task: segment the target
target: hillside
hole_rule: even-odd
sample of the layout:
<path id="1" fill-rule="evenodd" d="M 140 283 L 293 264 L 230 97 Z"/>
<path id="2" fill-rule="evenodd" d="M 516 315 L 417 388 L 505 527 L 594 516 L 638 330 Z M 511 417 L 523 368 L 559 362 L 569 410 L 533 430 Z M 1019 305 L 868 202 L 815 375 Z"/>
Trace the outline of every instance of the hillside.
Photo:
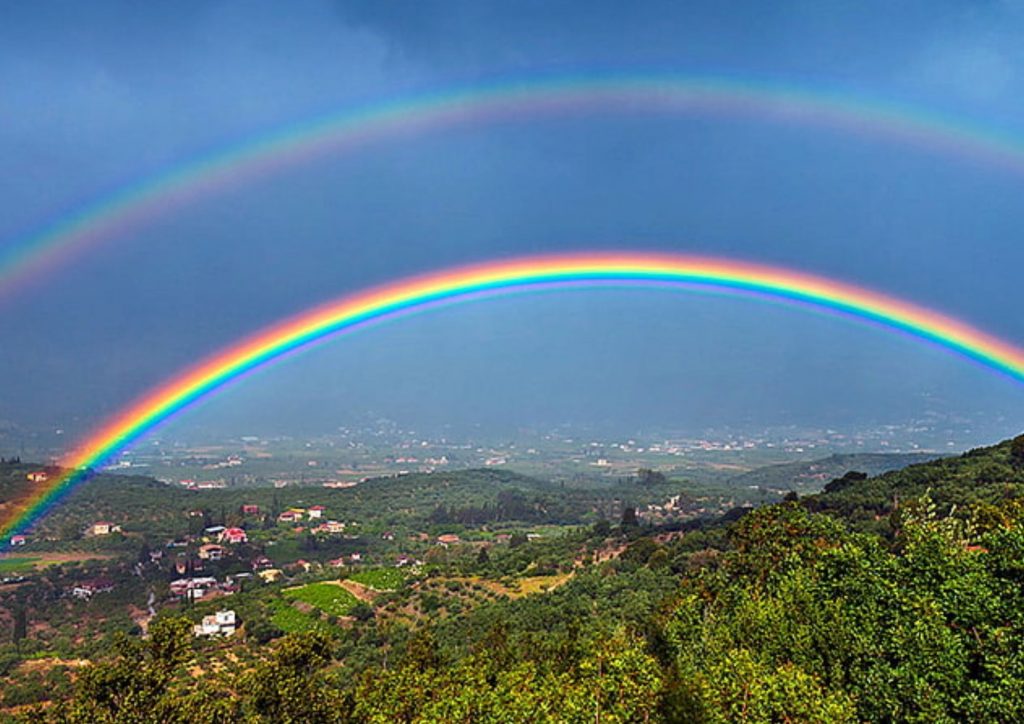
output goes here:
<path id="1" fill-rule="evenodd" d="M 66 519 L 103 510 L 126 520 L 118 556 L 89 564 L 69 563 L 0 589 L 0 625 L 12 631 L 11 644 L 0 644 L 4 707 L 64 699 L 45 715 L 23 721 L 465 721 L 594 721 L 687 721 L 705 722 L 1020 721 L 1024 716 L 1024 590 L 1020 586 L 1024 544 L 1024 437 L 979 450 L 878 475 L 848 474 L 829 483 L 824 493 L 752 509 L 686 529 L 633 517 L 557 526 L 553 516 L 594 516 L 594 501 L 680 494 L 678 481 L 643 487 L 632 481 L 613 493 L 574 490 L 493 470 L 384 479 L 342 490 L 312 489 L 185 491 L 143 479 L 106 476 L 81 488 L 63 513 Z M 317 534 L 270 517 L 245 516 L 249 539 L 196 569 L 193 555 L 211 542 L 202 529 L 220 501 L 226 511 L 254 495 L 282 507 L 323 499 L 331 515 L 360 511 L 360 522 L 338 536 Z M 162 504 L 177 535 L 187 527 L 199 531 L 154 558 L 144 543 Z M 238 632 L 213 640 L 193 633 L 192 625 L 227 608 L 243 622 Z M 190 574 L 218 581 L 207 597 L 191 602 L 171 590 Z M 114 588 L 82 600 L 66 593 L 72 585 L 103 576 Z M 274 576 L 252 575 L 261 556 L 273 559 Z M 207 507 L 200 519 L 186 513 L 199 500 Z"/>
<path id="2" fill-rule="evenodd" d="M 237 514 L 242 505 L 255 505 L 272 518 L 288 508 L 322 505 L 329 516 L 348 521 L 373 521 L 373 528 L 415 526 L 430 524 L 480 524 L 513 521 L 564 525 L 586 523 L 602 518 L 616 519 L 625 505 L 640 506 L 663 501 L 681 492 L 686 492 L 692 508 L 705 507 L 713 511 L 732 503 L 732 494 L 720 490 L 708 500 L 699 495 L 700 491 L 678 481 L 665 480 L 649 486 L 630 481 L 590 488 L 571 488 L 504 470 L 480 469 L 435 473 L 419 473 L 369 480 L 349 488 L 287 486 L 280 488 L 232 488 L 195 490 L 168 485 L 144 476 L 100 474 L 79 486 L 36 526 L 35 537 L 57 544 L 78 541 L 83 530 L 99 519 L 121 524 L 124 534 L 158 541 L 181 533 L 182 521 L 197 510 L 203 514 L 197 519 L 209 524 L 242 524 Z M 29 465 L 0 465 L 0 486 L 12 495 L 23 495 L 37 488 L 25 478 Z"/>
<path id="3" fill-rule="evenodd" d="M 51 480 L 60 474 L 60 470 L 51 466 L 45 466 L 14 461 L 0 462 L 0 522 L 5 522 L 32 499 L 47 488 Z"/>
<path id="4" fill-rule="evenodd" d="M 872 476 L 940 458 L 937 453 L 873 453 L 835 454 L 818 460 L 775 464 L 755 469 L 732 478 L 730 484 L 740 486 L 755 486 L 776 490 L 804 492 L 817 492 L 829 481 L 851 471 L 857 471 Z"/>
<path id="5" fill-rule="evenodd" d="M 872 521 L 880 522 L 903 502 L 914 500 L 927 493 L 941 510 L 976 508 L 988 510 L 1024 496 L 1024 435 L 992 446 L 975 449 L 958 456 L 911 465 L 905 468 L 866 478 L 853 474 L 831 480 L 821 493 L 804 499 L 810 510 L 837 514 L 856 524 Z"/>

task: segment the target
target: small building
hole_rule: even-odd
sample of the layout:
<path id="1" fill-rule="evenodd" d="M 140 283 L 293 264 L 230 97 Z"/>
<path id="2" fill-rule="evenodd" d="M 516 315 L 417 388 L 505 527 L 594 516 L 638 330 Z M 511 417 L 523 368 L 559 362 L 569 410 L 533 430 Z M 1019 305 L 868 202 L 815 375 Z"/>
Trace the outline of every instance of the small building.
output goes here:
<path id="1" fill-rule="evenodd" d="M 320 519 L 323 515 L 326 508 L 320 505 L 316 505 L 310 507 L 307 512 L 309 519 Z"/>
<path id="2" fill-rule="evenodd" d="M 443 534 L 437 537 L 437 542 L 442 545 L 446 546 L 460 543 L 461 541 L 460 537 L 455 534 Z"/>
<path id="3" fill-rule="evenodd" d="M 357 553 L 352 553 L 350 556 L 350 561 L 354 563 L 356 562 L 360 562 L 362 559 L 361 553 L 355 552 Z"/>
<path id="4" fill-rule="evenodd" d="M 381 536 L 382 540 L 391 541 L 395 540 L 395 534 L 391 531 L 384 531 Z"/>
<path id="5" fill-rule="evenodd" d="M 275 583 L 283 574 L 281 570 L 276 568 L 270 568 L 263 570 L 261 570 L 256 574 L 267 583 Z"/>
<path id="6" fill-rule="evenodd" d="M 204 529 L 204 534 L 212 536 L 214 535 L 218 536 L 226 529 L 225 526 L 217 525 L 215 526 L 211 526 Z"/>
<path id="7" fill-rule="evenodd" d="M 23 546 L 27 543 L 27 539 L 25 535 L 15 535 L 10 538 L 9 544 L 12 546 Z"/>
<path id="8" fill-rule="evenodd" d="M 259 505 L 255 504 L 243 504 L 241 507 L 241 511 L 243 515 L 257 515 L 260 513 L 260 509 Z"/>
<path id="9" fill-rule="evenodd" d="M 117 524 L 107 521 L 100 521 L 94 523 L 91 527 L 91 533 L 95 536 L 107 535 L 121 531 L 121 526 Z"/>
<path id="10" fill-rule="evenodd" d="M 252 560 L 252 568 L 254 571 L 258 571 L 272 568 L 274 564 L 270 559 L 265 556 L 261 555 Z"/>
<path id="11" fill-rule="evenodd" d="M 322 523 L 315 528 L 314 531 L 319 533 L 336 534 L 344 533 L 346 527 L 346 523 L 330 520 Z"/>
<path id="12" fill-rule="evenodd" d="M 295 511 L 288 510 L 280 513 L 277 519 L 279 523 L 293 523 L 301 519 L 301 513 L 297 514 Z"/>
<path id="13" fill-rule="evenodd" d="M 26 476 L 27 480 L 31 482 L 46 482 L 49 478 L 49 474 L 45 471 L 30 471 Z"/>
<path id="14" fill-rule="evenodd" d="M 227 550 L 227 549 L 220 545 L 216 544 L 207 544 L 200 547 L 197 554 L 199 558 L 206 560 L 216 561 L 222 560 Z"/>
<path id="15" fill-rule="evenodd" d="M 72 587 L 71 593 L 74 597 L 85 600 L 91 599 L 93 595 L 112 591 L 115 586 L 113 580 L 105 577 L 98 577 L 77 584 Z"/>
<path id="16" fill-rule="evenodd" d="M 224 542 L 232 544 L 236 544 L 247 543 L 247 535 L 244 529 L 236 527 L 225 528 L 220 534 L 218 538 L 220 542 Z"/>
<path id="17" fill-rule="evenodd" d="M 217 580 L 213 577 L 193 577 L 189 578 L 177 579 L 169 584 L 170 592 L 175 596 L 180 597 L 184 597 L 191 600 L 197 600 L 203 598 L 208 590 L 213 589 L 217 587 Z"/>
<path id="18" fill-rule="evenodd" d="M 194 625 L 194 634 L 196 637 L 205 636 L 230 636 L 235 633 L 237 624 L 235 610 L 222 610 L 210 615 L 204 616 L 200 624 Z"/>

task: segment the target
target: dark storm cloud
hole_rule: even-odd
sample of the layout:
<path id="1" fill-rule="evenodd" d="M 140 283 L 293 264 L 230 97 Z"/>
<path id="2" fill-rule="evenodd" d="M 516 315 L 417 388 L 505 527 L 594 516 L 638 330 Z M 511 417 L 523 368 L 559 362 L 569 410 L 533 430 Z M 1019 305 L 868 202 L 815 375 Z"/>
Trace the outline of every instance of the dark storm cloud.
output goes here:
<path id="1" fill-rule="evenodd" d="M 628 247 L 718 254 L 784 264 L 873 286 L 954 313 L 1008 337 L 1024 340 L 1017 269 L 1024 265 L 1022 176 L 964 159 L 836 131 L 742 119 L 593 114 L 552 119 L 526 118 L 397 139 L 346 156 L 326 157 L 226 191 L 129 230 L 1 310 L 5 343 L 0 350 L 0 417 L 27 423 L 93 422 L 178 368 L 281 316 L 367 285 L 456 263 L 544 251 Z M 641 70 L 763 78 L 919 103 L 1011 132 L 1024 128 L 1020 3 L 844 2 L 732 3 L 336 3 L 5 3 L 0 32 L 0 240 L 166 165 L 292 122 L 417 90 L 556 71 Z M 434 424 L 452 421 L 493 425 L 603 419 L 629 426 L 774 419 L 859 420 L 916 415 L 926 395 L 941 394 L 952 411 L 1020 407 L 1017 388 L 955 359 L 883 334 L 756 305 L 592 295 L 564 300 L 514 300 L 393 326 L 298 360 L 238 388 L 202 414 L 233 428 L 261 409 L 282 425 L 328 426 L 367 408 Z"/>

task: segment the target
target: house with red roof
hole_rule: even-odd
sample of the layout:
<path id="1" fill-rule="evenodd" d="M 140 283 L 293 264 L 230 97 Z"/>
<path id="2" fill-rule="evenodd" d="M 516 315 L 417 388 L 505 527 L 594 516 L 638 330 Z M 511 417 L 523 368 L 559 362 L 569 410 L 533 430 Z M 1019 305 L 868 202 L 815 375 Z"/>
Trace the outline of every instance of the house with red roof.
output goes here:
<path id="1" fill-rule="evenodd" d="M 199 558 L 213 561 L 222 560 L 228 550 L 219 544 L 207 544 L 200 547 L 197 554 Z"/>
<path id="2" fill-rule="evenodd" d="M 307 510 L 309 519 L 318 519 L 322 517 L 326 508 L 320 505 L 316 505 L 311 507 Z"/>
<path id="3" fill-rule="evenodd" d="M 229 527 L 220 532 L 218 539 L 220 542 L 234 544 L 247 543 L 247 535 L 244 529 L 236 527 Z"/>
<path id="4" fill-rule="evenodd" d="M 97 593 L 105 593 L 113 590 L 115 586 L 114 582 L 110 578 L 104 577 L 98 577 L 77 584 L 71 588 L 71 593 L 74 597 L 82 599 L 89 599 Z"/>

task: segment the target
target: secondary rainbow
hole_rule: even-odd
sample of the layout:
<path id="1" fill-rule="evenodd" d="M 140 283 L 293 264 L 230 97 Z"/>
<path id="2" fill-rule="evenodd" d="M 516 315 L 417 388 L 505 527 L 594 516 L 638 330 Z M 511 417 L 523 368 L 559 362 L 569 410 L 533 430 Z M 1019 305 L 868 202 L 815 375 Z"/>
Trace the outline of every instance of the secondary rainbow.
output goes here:
<path id="1" fill-rule="evenodd" d="M 839 281 L 780 268 L 720 258 L 624 253 L 528 257 L 448 270 L 409 279 L 341 298 L 276 324 L 232 346 L 170 380 L 125 409 L 85 441 L 67 463 L 71 471 L 18 510 L 0 527 L 0 545 L 9 542 L 10 536 L 26 530 L 93 469 L 99 467 L 172 415 L 242 376 L 274 360 L 336 334 L 401 315 L 407 315 L 434 306 L 517 291 L 568 286 L 624 285 L 629 286 L 677 286 L 710 288 L 809 305 L 897 330 L 967 357 L 1019 381 L 1024 381 L 1024 350 L 956 319 L 893 297 Z"/>
<path id="2" fill-rule="evenodd" d="M 375 143 L 433 130 L 554 114 L 599 111 L 607 113 L 665 113 L 744 116 L 775 122 L 812 125 L 891 139 L 1024 173 L 1024 142 L 1018 137 L 916 108 L 859 97 L 854 94 L 742 79 L 606 73 L 507 81 L 428 94 L 415 95 L 337 113 L 294 125 L 176 164 L 67 213 L 33 233 L 0 246 L 0 297 L 82 252 L 184 204 L 282 168 L 333 153 L 362 149 Z"/>

